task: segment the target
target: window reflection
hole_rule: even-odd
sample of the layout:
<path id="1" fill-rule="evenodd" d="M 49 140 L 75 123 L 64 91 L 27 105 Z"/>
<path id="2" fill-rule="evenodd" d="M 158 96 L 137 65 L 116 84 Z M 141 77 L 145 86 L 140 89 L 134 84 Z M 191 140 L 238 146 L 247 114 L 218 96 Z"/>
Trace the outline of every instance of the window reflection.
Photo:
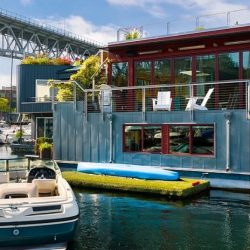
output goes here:
<path id="1" fill-rule="evenodd" d="M 135 65 L 135 85 L 138 86 L 149 85 L 151 82 L 151 67 L 152 63 L 149 61 L 143 61 L 139 62 L 136 62 Z"/>
<path id="2" fill-rule="evenodd" d="M 42 137 L 52 138 L 53 136 L 53 118 L 37 118 L 36 132 L 36 136 L 37 138 Z"/>
<path id="3" fill-rule="evenodd" d="M 143 151 L 150 152 L 161 152 L 161 134 L 162 136 L 161 130 L 161 126 L 144 126 L 143 143 Z"/>
<path id="4" fill-rule="evenodd" d="M 154 84 L 158 85 L 170 83 L 171 81 L 171 75 L 170 60 L 166 59 L 164 60 L 159 60 L 154 62 Z"/>
<path id="5" fill-rule="evenodd" d="M 112 66 L 112 85 L 113 85 L 120 87 L 124 87 L 128 86 L 128 63 L 126 62 L 121 62 L 117 63 L 113 63 Z"/>
<path id="6" fill-rule="evenodd" d="M 219 54 L 219 79 L 220 81 L 225 80 L 230 80 L 239 79 L 239 55 L 238 51 L 233 53 L 227 53 Z M 232 108 L 236 108 L 239 104 L 239 85 L 230 83 L 228 84 L 222 84 L 218 85 L 219 91 L 219 106 L 224 107 L 231 109 Z"/>
<path id="7" fill-rule="evenodd" d="M 189 153 L 189 147 L 190 149 L 189 141 L 189 137 L 190 131 L 189 126 L 171 126 L 173 125 L 169 126 L 169 149 L 170 153 Z"/>
<path id="8" fill-rule="evenodd" d="M 175 91 L 174 106 L 176 110 L 179 110 L 184 108 L 186 104 L 186 100 L 185 98 L 190 96 L 190 93 L 188 83 L 192 83 L 192 58 L 190 57 L 187 57 L 183 58 L 177 58 L 174 60 L 175 74 L 175 84 L 182 84 L 184 83 L 188 85 L 183 87 L 176 86 Z"/>
<path id="9" fill-rule="evenodd" d="M 214 130 L 213 126 L 192 126 L 192 133 L 193 137 L 192 142 L 192 153 L 195 154 L 214 154 Z"/>
<path id="10" fill-rule="evenodd" d="M 249 79 L 250 77 L 250 51 L 246 51 L 244 52 L 243 53 L 243 78 L 245 79 Z"/>
<path id="11" fill-rule="evenodd" d="M 125 126 L 125 130 L 124 128 L 125 134 L 125 138 L 124 145 L 125 151 L 141 151 L 141 135 L 142 127 L 140 126 Z"/>

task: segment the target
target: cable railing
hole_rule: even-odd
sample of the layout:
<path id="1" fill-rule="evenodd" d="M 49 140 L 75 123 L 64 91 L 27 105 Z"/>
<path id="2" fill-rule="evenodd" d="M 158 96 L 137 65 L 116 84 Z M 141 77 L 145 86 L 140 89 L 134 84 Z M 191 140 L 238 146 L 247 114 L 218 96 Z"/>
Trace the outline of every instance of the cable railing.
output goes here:
<path id="1" fill-rule="evenodd" d="M 137 39 L 155 38 L 163 36 L 170 36 L 200 32 L 219 29 L 224 28 L 229 28 L 239 26 L 249 25 L 249 19 L 250 9 L 244 8 L 245 9 L 240 9 L 222 12 L 216 13 L 211 13 L 197 16 L 193 16 L 181 15 L 176 19 L 160 21 L 156 23 L 146 23 L 131 27 L 122 27 L 118 29 L 117 34 L 117 42 L 124 41 L 129 42 L 126 39 L 126 34 L 130 33 L 137 29 L 140 35 Z"/>
<path id="2" fill-rule="evenodd" d="M 173 84 L 137 86 L 123 87 L 118 87 L 106 85 L 108 88 L 101 89 L 97 88 L 93 89 L 86 89 L 80 88 L 76 82 L 72 82 L 74 89 L 71 95 L 65 95 L 63 99 L 59 100 L 55 91 L 51 96 L 48 86 L 47 92 L 45 91 L 44 86 L 41 93 L 46 93 L 48 95 L 42 96 L 37 90 L 37 96 L 29 102 L 52 102 L 56 103 L 61 102 L 83 102 L 84 113 L 100 113 L 123 112 L 160 112 L 165 111 L 169 112 L 182 111 L 198 111 L 221 110 L 232 110 L 241 109 L 246 110 L 247 117 L 250 118 L 250 80 L 233 80 L 231 81 L 209 82 L 205 83 Z"/>

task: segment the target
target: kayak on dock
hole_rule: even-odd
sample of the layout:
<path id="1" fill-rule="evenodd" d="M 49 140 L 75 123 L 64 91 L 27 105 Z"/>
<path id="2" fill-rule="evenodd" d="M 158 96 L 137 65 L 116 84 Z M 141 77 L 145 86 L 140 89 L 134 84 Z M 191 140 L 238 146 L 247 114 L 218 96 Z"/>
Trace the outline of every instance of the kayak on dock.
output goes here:
<path id="1" fill-rule="evenodd" d="M 125 164 L 103 163 L 83 162 L 79 162 L 77 167 L 77 171 L 79 172 L 91 174 L 102 175 L 108 175 L 122 177 L 134 178 L 150 180 L 158 180 L 175 181 L 180 179 L 179 174 L 178 172 L 171 171 L 160 168 L 149 166 L 131 165 Z"/>

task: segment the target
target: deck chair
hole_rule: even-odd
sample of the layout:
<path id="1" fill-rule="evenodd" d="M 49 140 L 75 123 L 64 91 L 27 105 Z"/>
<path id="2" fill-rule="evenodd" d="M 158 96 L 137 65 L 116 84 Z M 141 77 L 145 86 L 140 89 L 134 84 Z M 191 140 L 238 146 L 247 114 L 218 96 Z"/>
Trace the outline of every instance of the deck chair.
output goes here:
<path id="1" fill-rule="evenodd" d="M 102 84 L 101 86 L 100 84 L 99 102 L 101 109 L 102 107 L 103 112 L 111 112 L 112 97 L 112 93 L 111 86 L 110 86 L 106 84 Z"/>
<path id="2" fill-rule="evenodd" d="M 155 98 L 152 99 L 153 103 L 153 111 L 162 110 L 166 110 L 170 111 L 171 110 L 172 98 L 169 96 L 171 96 L 171 92 L 169 91 L 165 92 L 158 92 L 157 99 Z"/>
<path id="3" fill-rule="evenodd" d="M 193 109 L 200 110 L 207 110 L 206 104 L 214 90 L 214 88 L 210 88 L 207 93 L 204 97 L 196 97 L 186 98 L 189 99 L 188 103 L 186 107 L 186 111 L 195 110 Z M 200 98 L 201 99 L 203 100 L 201 104 L 197 104 L 197 102 Z"/>

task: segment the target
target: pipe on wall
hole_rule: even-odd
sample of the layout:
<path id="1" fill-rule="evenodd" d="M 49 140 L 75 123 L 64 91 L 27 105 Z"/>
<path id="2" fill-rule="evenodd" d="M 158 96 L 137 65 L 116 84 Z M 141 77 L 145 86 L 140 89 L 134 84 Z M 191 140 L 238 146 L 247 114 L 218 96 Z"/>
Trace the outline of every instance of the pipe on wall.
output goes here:
<path id="1" fill-rule="evenodd" d="M 109 119 L 109 135 L 110 139 L 109 148 L 110 155 L 109 156 L 109 163 L 112 163 L 113 161 L 113 127 L 112 118 L 112 114 L 107 114 L 107 118 Z"/>
<path id="2" fill-rule="evenodd" d="M 230 169 L 230 128 L 232 113 L 230 112 L 228 112 L 224 114 L 224 116 L 226 120 L 226 171 L 229 171 Z"/>

